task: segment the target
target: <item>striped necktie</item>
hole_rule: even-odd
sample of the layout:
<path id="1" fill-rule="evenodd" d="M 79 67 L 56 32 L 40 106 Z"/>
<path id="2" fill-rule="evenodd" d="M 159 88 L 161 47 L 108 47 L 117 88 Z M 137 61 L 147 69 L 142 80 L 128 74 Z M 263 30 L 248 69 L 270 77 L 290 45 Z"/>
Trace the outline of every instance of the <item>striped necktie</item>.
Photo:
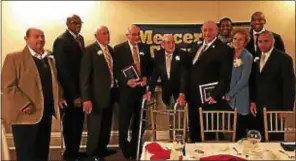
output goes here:
<path id="1" fill-rule="evenodd" d="M 110 73 L 111 81 L 111 89 L 113 87 L 114 83 L 114 82 L 113 67 L 111 54 L 110 53 L 108 47 L 106 46 L 104 54 L 108 67 Z"/>
<path id="2" fill-rule="evenodd" d="M 136 69 L 138 73 L 139 77 L 141 74 L 141 70 L 140 65 L 139 56 L 138 52 L 137 47 L 134 46 L 132 52 L 132 58 L 133 56 L 134 64 L 135 64 L 137 69 Z"/>

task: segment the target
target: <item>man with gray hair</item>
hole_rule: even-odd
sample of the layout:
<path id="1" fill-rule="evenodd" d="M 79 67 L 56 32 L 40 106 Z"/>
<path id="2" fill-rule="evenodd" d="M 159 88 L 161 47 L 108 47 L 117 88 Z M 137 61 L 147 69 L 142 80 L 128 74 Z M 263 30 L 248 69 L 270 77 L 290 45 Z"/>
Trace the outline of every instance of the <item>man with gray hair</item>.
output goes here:
<path id="1" fill-rule="evenodd" d="M 110 138 L 112 123 L 113 106 L 115 102 L 116 98 L 116 87 L 114 71 L 114 60 L 113 62 L 114 53 L 113 49 L 108 45 L 110 42 L 110 34 L 108 29 L 106 26 L 102 26 L 97 29 L 95 35 L 96 41 L 90 45 L 86 47 L 82 60 L 80 70 L 80 84 L 81 94 L 83 105 L 83 110 L 87 115 L 87 128 L 88 132 L 87 145 L 86 152 L 88 156 L 88 160 L 90 161 L 98 159 L 102 159 L 107 156 L 115 153 L 115 151 L 108 150 L 107 148 Z"/>
<path id="2" fill-rule="evenodd" d="M 116 71 L 116 75 L 118 76 L 120 89 L 120 98 L 119 102 L 120 106 L 119 111 L 119 144 L 124 156 L 128 159 L 132 158 L 135 159 L 136 155 L 137 146 L 139 131 L 140 120 L 141 104 L 142 97 L 145 92 L 148 81 L 151 74 L 151 67 L 150 66 L 151 62 L 150 51 L 147 45 L 140 43 L 140 28 L 135 25 L 128 26 L 128 29 L 126 35 L 127 41 L 117 45 L 114 48 L 115 53 L 114 58 L 114 63 Z M 136 73 L 137 77 L 130 77 L 124 74 L 124 72 L 127 68 L 134 69 L 134 73 Z M 132 127 L 132 134 L 131 141 L 127 140 L 128 136 L 128 132 L 132 118 L 133 116 Z"/>
<path id="3" fill-rule="evenodd" d="M 196 43 L 192 45 L 191 54 L 192 58 L 191 65 L 189 72 L 189 94 L 188 98 L 189 108 L 189 127 L 190 137 L 193 142 L 197 142 L 201 140 L 200 135 L 199 115 L 198 108 L 201 107 L 205 110 L 221 110 L 230 109 L 225 100 L 222 100 L 222 96 L 223 96 L 228 92 L 230 84 L 233 60 L 233 55 L 231 49 L 224 44 L 217 38 L 218 28 L 215 22 L 211 21 L 206 21 L 202 26 L 201 30 L 203 38 L 203 42 Z M 201 94 L 198 86 L 208 84 L 210 83 L 219 83 L 210 94 L 207 100 L 202 101 L 201 97 L 202 93 Z M 214 136 L 208 134 L 210 139 L 214 139 Z"/>

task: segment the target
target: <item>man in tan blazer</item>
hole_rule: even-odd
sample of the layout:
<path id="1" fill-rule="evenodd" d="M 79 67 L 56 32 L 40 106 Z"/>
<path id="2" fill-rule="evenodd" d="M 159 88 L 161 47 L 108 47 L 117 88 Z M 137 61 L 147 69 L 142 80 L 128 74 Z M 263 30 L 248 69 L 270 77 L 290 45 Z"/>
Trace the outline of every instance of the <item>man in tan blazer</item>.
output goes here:
<path id="1" fill-rule="evenodd" d="M 41 160 L 48 160 L 52 115 L 59 119 L 59 106 L 66 105 L 66 103 L 62 98 L 56 75 L 55 60 L 49 51 L 44 50 L 45 40 L 43 31 L 36 28 L 31 28 L 27 30 L 25 38 L 26 44 L 25 48 L 21 51 L 9 54 L 6 56 L 2 70 L 2 99 L 3 103 L 2 116 L 5 122 L 12 125 L 12 131 L 14 139 L 18 161 Z"/>

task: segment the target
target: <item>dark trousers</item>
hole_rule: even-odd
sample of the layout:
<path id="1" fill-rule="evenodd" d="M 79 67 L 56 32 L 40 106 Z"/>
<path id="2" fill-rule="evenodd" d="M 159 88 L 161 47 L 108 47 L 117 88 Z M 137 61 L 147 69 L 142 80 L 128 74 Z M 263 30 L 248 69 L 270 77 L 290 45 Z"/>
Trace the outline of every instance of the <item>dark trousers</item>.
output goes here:
<path id="1" fill-rule="evenodd" d="M 190 138 L 192 143 L 199 142 L 201 142 L 201 138 L 200 125 L 199 108 L 198 104 L 196 104 L 192 101 L 189 101 L 189 106 L 188 110 L 189 118 L 189 130 Z"/>
<path id="2" fill-rule="evenodd" d="M 52 115 L 46 114 L 45 113 L 42 119 L 39 123 L 38 123 L 34 125 L 12 125 L 12 132 L 16 149 L 16 153 L 17 161 L 47 161 L 48 159 L 50 140 L 51 127 L 52 119 Z"/>
<path id="3" fill-rule="evenodd" d="M 252 115 L 251 119 L 250 130 L 253 129 L 257 130 L 261 133 L 262 139 L 261 141 L 264 142 L 265 140 L 264 123 L 264 119 L 263 112 L 259 111 L 256 116 L 257 117 L 253 117 Z M 282 133 L 270 133 L 269 136 L 269 141 L 284 141 L 284 134 Z M 275 127 L 275 123 L 273 121 L 273 127 Z M 269 123 L 268 121 L 268 125 L 269 127 Z M 267 118 L 268 120 L 270 119 L 268 118 Z"/>
<path id="4" fill-rule="evenodd" d="M 238 114 L 237 120 L 236 133 L 236 141 L 240 140 L 244 138 L 246 138 L 247 134 L 247 130 L 249 129 L 250 117 L 252 116 L 248 115 L 244 115 Z"/>
<path id="5" fill-rule="evenodd" d="M 139 131 L 140 119 L 141 107 L 143 92 L 143 90 L 139 89 L 134 89 L 135 90 L 132 96 L 126 95 L 121 94 L 120 96 L 119 119 L 119 145 L 124 155 L 128 160 L 130 157 L 135 158 L 136 156 Z M 131 129 L 132 133 L 132 136 L 131 141 L 128 141 L 128 132 L 130 125 L 131 123 L 132 125 Z M 145 133 L 144 132 L 145 123 L 143 121 L 141 134 Z M 145 117 L 145 113 L 143 113 L 143 120 Z"/>
<path id="6" fill-rule="evenodd" d="M 61 115 L 63 127 L 63 134 L 66 148 L 64 154 L 64 159 L 76 158 L 79 154 L 79 150 L 80 146 L 82 132 L 83 128 L 84 118 L 84 113 L 82 109 L 82 107 L 74 107 L 73 100 L 67 100 L 67 102 L 68 106 L 61 110 Z"/>
<path id="7" fill-rule="evenodd" d="M 113 106 L 114 105 L 116 96 L 114 95 L 116 94 L 114 90 L 112 88 L 111 93 L 111 97 L 109 106 L 104 109 L 98 109 L 93 112 L 89 115 L 87 117 L 87 126 L 88 130 L 87 147 L 86 152 L 88 156 L 95 156 L 100 157 L 102 156 L 104 151 L 109 143 L 112 124 Z M 94 104 L 93 103 L 94 107 L 92 108 L 96 108 Z"/>

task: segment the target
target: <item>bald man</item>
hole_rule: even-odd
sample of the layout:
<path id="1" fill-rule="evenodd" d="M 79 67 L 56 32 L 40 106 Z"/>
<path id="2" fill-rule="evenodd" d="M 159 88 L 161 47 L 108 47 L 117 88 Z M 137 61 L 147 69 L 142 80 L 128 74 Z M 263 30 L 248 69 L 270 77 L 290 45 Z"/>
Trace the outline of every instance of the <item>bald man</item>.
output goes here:
<path id="1" fill-rule="evenodd" d="M 64 92 L 64 96 L 68 103 L 68 107 L 61 111 L 62 116 L 63 130 L 64 139 L 66 148 L 64 154 L 63 153 L 64 160 L 74 160 L 78 158 L 84 157 L 85 154 L 79 152 L 80 145 L 84 119 L 84 114 L 82 108 L 81 95 L 79 87 L 80 64 L 84 47 L 84 41 L 83 37 L 79 34 L 82 26 L 81 18 L 77 15 L 73 15 L 68 17 L 66 22 L 67 30 L 63 33 L 54 41 L 53 48 L 53 53 L 55 57 L 57 65 L 58 74 L 58 78 L 60 82 Z"/>
<path id="2" fill-rule="evenodd" d="M 115 54 L 114 58 L 116 73 L 119 79 L 120 92 L 119 125 L 119 144 L 122 151 L 127 160 L 131 158 L 135 159 L 136 157 L 137 146 L 139 130 L 141 103 L 143 95 L 146 89 L 147 83 L 151 74 L 152 67 L 149 67 L 151 62 L 150 51 L 147 45 L 140 43 L 140 28 L 134 25 L 128 27 L 126 34 L 127 41 L 117 45 L 114 48 Z M 134 65 L 135 70 L 140 78 L 139 80 L 132 78 L 126 77 L 122 71 L 123 70 Z M 131 141 L 127 141 L 128 135 L 128 131 L 130 126 L 131 120 L 133 120 L 132 127 L 132 136 Z M 142 126 L 145 127 L 145 125 Z"/>
<path id="3" fill-rule="evenodd" d="M 175 103 L 173 102 L 177 102 L 182 106 L 186 104 L 185 96 L 186 86 L 186 71 L 185 66 L 186 56 L 184 51 L 175 48 L 175 41 L 173 36 L 169 34 L 165 34 L 161 46 L 163 48 L 155 53 L 154 63 L 154 67 L 151 79 L 149 82 L 149 90 L 146 96 L 149 101 L 152 94 L 154 92 L 158 77 L 162 78 L 161 79 L 162 93 L 162 99 L 164 103 L 169 106 Z"/>
<path id="4" fill-rule="evenodd" d="M 87 127 L 88 133 L 86 153 L 87 153 L 89 159 L 99 158 L 102 159 L 106 156 L 115 153 L 115 151 L 111 151 L 106 148 L 109 142 L 110 135 L 112 123 L 113 104 L 115 103 L 116 98 L 115 89 L 117 88 L 115 84 L 114 63 L 113 59 L 114 55 L 113 49 L 108 45 L 110 42 L 110 34 L 108 29 L 106 26 L 102 26 L 97 29 L 95 35 L 96 41 L 90 45 L 86 47 L 85 52 L 82 59 L 80 71 L 80 85 L 81 93 L 83 104 L 83 110 L 87 115 Z"/>
<path id="5" fill-rule="evenodd" d="M 267 29 L 264 28 L 265 23 L 266 25 L 266 20 L 265 16 L 263 12 L 257 11 L 258 12 L 254 12 L 251 16 L 250 24 L 251 26 L 250 32 L 251 38 L 249 42 L 246 47 L 247 50 L 252 54 L 254 58 L 259 56 L 260 54 L 260 49 L 258 46 L 258 41 L 257 43 L 258 35 Z M 281 51 L 285 52 L 285 47 L 282 39 L 281 36 L 275 33 L 273 33 L 273 34 L 275 41 L 274 47 Z"/>
<path id="6" fill-rule="evenodd" d="M 227 103 L 221 98 L 228 92 L 230 84 L 232 68 L 233 56 L 231 49 L 229 48 L 217 38 L 218 28 L 215 22 L 211 21 L 206 21 L 202 26 L 201 30 L 202 32 L 203 42 L 200 42 L 193 44 L 191 51 L 192 58 L 189 76 L 189 94 L 188 98 L 189 106 L 189 129 L 190 135 L 192 142 L 196 142 L 200 141 L 200 130 L 198 108 L 201 107 L 205 110 L 224 110 L 224 108 L 228 107 Z M 209 100 L 202 103 L 201 98 L 201 94 L 199 88 L 200 85 L 208 84 L 208 83 L 218 82 L 218 84 L 210 94 L 209 96 Z M 213 137 L 209 135 L 209 139 L 213 139 Z"/>
<path id="7" fill-rule="evenodd" d="M 50 138 L 52 119 L 53 114 L 57 118 L 59 118 L 59 105 L 64 106 L 67 104 L 62 99 L 61 89 L 58 84 L 56 72 L 55 61 L 50 52 L 44 49 L 45 41 L 44 32 L 36 28 L 31 28 L 27 30 L 25 38 L 26 44 L 25 48 L 21 51 L 15 52 L 7 55 L 4 62 L 2 70 L 2 103 L 2 117 L 5 123 L 12 126 L 12 131 L 14 142 L 16 149 L 16 159 L 19 161 L 47 161 L 49 152 Z"/>

